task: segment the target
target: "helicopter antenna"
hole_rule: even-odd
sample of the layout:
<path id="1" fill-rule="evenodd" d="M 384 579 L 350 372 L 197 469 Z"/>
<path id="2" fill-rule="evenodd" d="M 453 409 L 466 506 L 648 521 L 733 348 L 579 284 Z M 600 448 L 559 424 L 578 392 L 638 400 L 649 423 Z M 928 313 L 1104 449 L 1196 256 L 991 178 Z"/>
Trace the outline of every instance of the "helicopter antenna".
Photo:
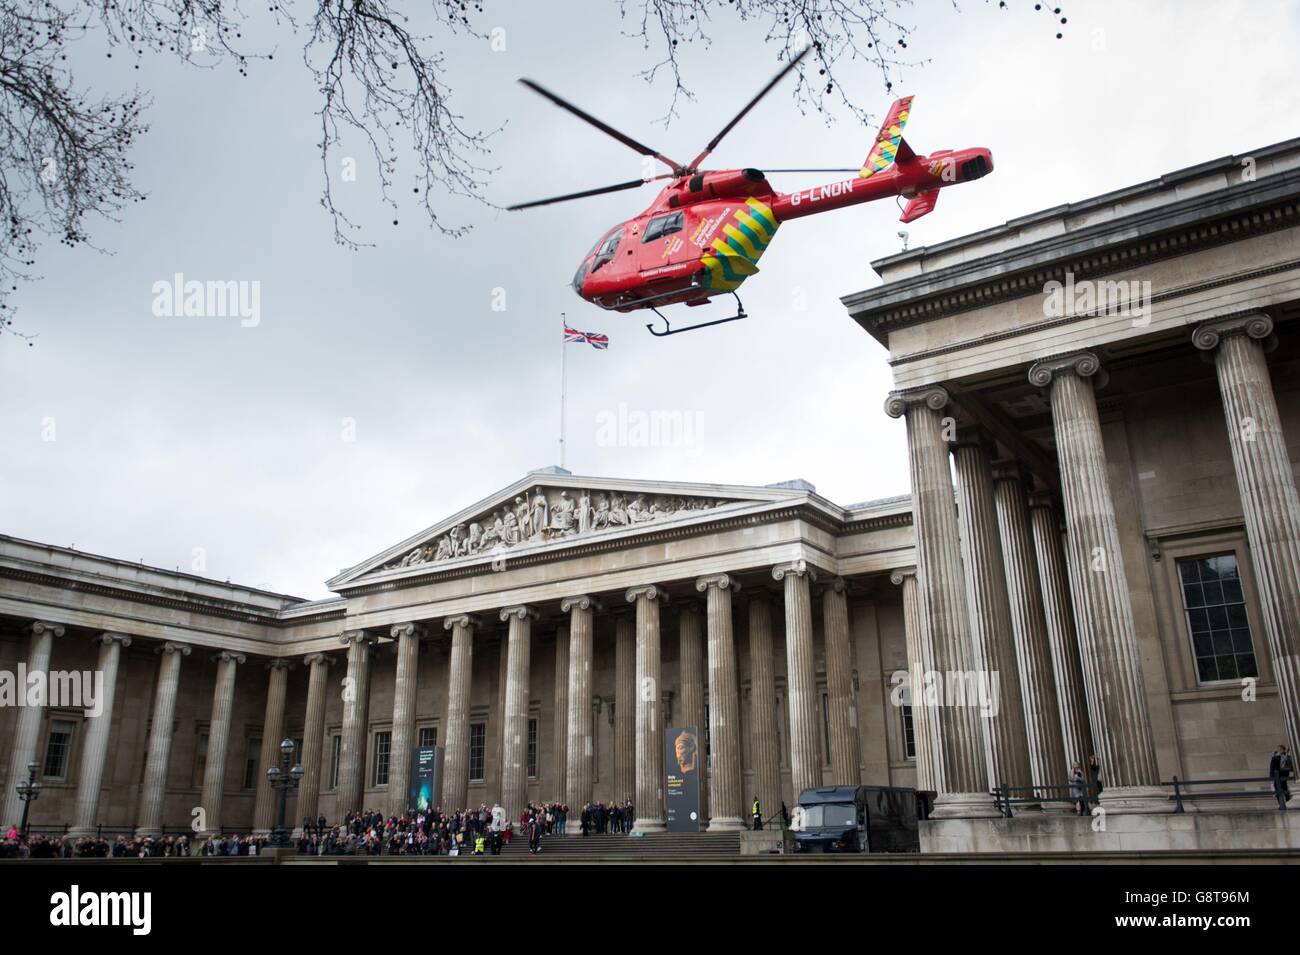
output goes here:
<path id="1" fill-rule="evenodd" d="M 693 160 L 685 172 L 689 174 L 698 170 L 700 163 L 706 159 L 722 140 L 787 74 L 793 70 L 806 55 L 810 48 L 806 47 L 798 54 L 769 81 L 763 89 L 748 102 L 707 145 L 703 151 Z"/>
<path id="2" fill-rule="evenodd" d="M 528 78 L 521 78 L 519 82 L 550 101 L 644 156 L 650 156 L 668 165 L 674 174 L 679 174 L 683 168 L 680 164 L 612 127 Z"/>

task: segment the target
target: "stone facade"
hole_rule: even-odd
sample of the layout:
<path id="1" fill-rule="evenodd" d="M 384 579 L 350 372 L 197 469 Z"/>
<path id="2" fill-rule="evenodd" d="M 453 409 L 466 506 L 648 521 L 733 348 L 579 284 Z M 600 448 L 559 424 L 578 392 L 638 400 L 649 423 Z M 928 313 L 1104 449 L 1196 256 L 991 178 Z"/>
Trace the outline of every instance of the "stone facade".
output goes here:
<path id="1" fill-rule="evenodd" d="M 409 747 L 434 742 L 446 749 L 443 808 L 501 803 L 512 817 L 526 800 L 634 799 L 646 832 L 662 828 L 662 730 L 686 722 L 700 725 L 707 751 L 703 829 L 739 829 L 756 794 L 770 818 L 803 787 L 836 784 L 915 786 L 937 794 L 922 845 L 936 851 L 1273 848 L 1300 844 L 1296 824 L 1267 818 L 1267 797 L 1170 814 L 1170 781 L 1263 777 L 1275 746 L 1300 742 L 1300 497 L 1300 139 L 1210 163 L 946 243 L 873 262 L 883 284 L 843 299 L 850 315 L 888 351 L 896 385 L 884 408 L 906 428 L 912 495 L 859 505 L 837 506 L 804 481 L 760 487 L 601 479 L 545 468 L 330 578 L 331 599 L 312 601 L 0 536 L 0 678 L 27 670 L 101 672 L 108 682 L 99 716 L 74 705 L 0 706 L 0 768 L 7 825 L 22 808 L 9 794 L 34 760 L 45 782 L 31 824 L 78 831 L 266 830 L 278 810 L 263 777 L 281 734 L 298 742 L 306 774 L 287 818 L 403 808 Z M 1100 761 L 1104 825 L 1062 814 L 1072 764 Z M 992 792 L 1020 786 L 1026 803 L 1003 819 Z"/>

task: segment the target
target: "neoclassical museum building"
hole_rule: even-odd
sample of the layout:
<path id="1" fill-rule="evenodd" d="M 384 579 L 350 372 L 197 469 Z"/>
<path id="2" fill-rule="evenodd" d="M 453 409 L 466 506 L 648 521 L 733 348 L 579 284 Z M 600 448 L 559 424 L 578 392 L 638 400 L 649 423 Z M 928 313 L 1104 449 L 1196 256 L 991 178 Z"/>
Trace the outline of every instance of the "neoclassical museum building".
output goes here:
<path id="1" fill-rule="evenodd" d="M 801 479 L 764 487 L 615 480 L 543 468 L 328 580 L 333 598 L 312 601 L 10 537 L 0 537 L 0 673 L 99 671 L 105 683 L 97 714 L 62 705 L 0 707 L 3 824 L 22 816 L 15 788 L 35 762 L 44 788 L 30 822 L 75 833 L 271 829 L 277 807 L 265 775 L 285 737 L 295 740 L 305 774 L 287 815 L 338 819 L 349 809 L 405 810 L 415 746 L 442 748 L 441 807 L 500 804 L 514 817 L 526 801 L 633 800 L 643 832 L 664 828 L 664 728 L 700 727 L 704 831 L 739 829 L 756 795 L 771 812 L 806 788 L 832 784 L 912 787 L 938 794 L 921 836 L 926 851 L 1300 848 L 1300 825 L 1268 795 L 1172 807 L 1174 778 L 1264 791 L 1270 754 L 1300 740 L 1300 498 L 1300 139 L 1213 161 L 872 264 L 881 282 L 842 299 L 849 316 L 888 351 L 895 391 L 861 398 L 907 428 L 911 495 L 841 506 Z M 1101 808 L 1088 818 L 1060 811 L 1060 791 L 1043 790 L 1006 818 L 991 790 L 1059 786 L 1094 754 L 1102 770 Z"/>

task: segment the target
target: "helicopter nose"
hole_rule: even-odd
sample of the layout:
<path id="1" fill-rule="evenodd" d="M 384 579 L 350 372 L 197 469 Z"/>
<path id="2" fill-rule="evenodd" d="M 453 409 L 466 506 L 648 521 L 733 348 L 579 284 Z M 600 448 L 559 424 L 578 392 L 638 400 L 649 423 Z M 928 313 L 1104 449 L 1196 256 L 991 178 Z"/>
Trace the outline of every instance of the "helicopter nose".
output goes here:
<path id="1" fill-rule="evenodd" d="M 584 261 L 580 266 L 574 276 L 572 283 L 573 290 L 580 296 L 582 295 L 582 289 L 589 267 L 589 261 Z"/>

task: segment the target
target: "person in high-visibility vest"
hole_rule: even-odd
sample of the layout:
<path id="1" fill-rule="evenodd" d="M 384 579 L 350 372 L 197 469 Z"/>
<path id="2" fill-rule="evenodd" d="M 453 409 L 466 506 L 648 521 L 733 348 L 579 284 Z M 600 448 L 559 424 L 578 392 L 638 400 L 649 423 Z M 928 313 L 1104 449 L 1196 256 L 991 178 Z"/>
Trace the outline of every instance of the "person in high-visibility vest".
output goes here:
<path id="1" fill-rule="evenodd" d="M 485 854 L 485 841 L 484 836 L 480 835 L 476 837 L 474 847 L 474 854 L 479 855 Z"/>
<path id="2" fill-rule="evenodd" d="M 757 831 L 762 829 L 762 813 L 760 801 L 756 795 L 753 800 L 752 807 L 753 830 Z"/>

